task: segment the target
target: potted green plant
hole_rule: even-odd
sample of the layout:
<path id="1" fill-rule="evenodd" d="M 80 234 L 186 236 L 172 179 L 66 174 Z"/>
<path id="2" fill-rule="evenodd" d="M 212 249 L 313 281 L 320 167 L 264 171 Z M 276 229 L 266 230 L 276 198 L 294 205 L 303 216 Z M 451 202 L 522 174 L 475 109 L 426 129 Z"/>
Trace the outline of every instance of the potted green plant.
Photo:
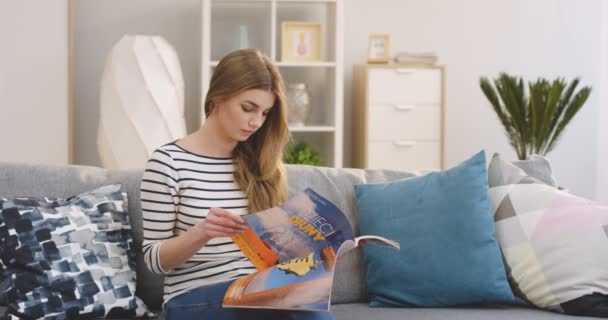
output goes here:
<path id="1" fill-rule="evenodd" d="M 480 85 L 483 92 L 489 101 L 502 124 L 510 141 L 520 160 L 526 160 L 530 155 L 535 154 L 543 156 L 552 151 L 565 128 L 585 103 L 591 92 L 591 87 L 586 86 L 576 91 L 579 81 L 578 77 L 569 83 L 562 78 L 558 78 L 552 81 L 541 78 L 532 82 L 528 82 L 527 90 L 521 77 L 512 76 L 503 72 L 493 81 L 494 87 L 487 77 L 480 78 Z"/>
<path id="2" fill-rule="evenodd" d="M 284 153 L 284 162 L 288 164 L 301 164 L 317 166 L 321 165 L 321 157 L 318 151 L 317 151 L 311 146 L 304 142 L 301 141 L 288 144 Z"/>

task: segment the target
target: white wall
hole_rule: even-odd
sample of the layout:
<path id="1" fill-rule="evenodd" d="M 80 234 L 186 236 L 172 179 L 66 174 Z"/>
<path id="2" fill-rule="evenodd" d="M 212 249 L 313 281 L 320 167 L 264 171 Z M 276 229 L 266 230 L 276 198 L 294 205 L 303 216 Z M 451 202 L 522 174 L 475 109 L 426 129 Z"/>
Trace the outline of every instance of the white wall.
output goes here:
<path id="1" fill-rule="evenodd" d="M 18 1 L 0 1 L 0 38 L 2 42 L 0 49 L 0 141 L 1 148 L 0 161 L 28 162 L 54 164 L 67 164 L 70 160 L 68 113 L 68 9 L 67 0 L 52 1 L 20 0 Z"/>
<path id="2" fill-rule="evenodd" d="M 569 80 L 580 75 L 583 85 L 593 85 L 594 90 L 586 105 L 569 126 L 556 148 L 549 156 L 559 183 L 575 193 L 593 198 L 598 188 L 598 173 L 607 172 L 598 162 L 600 143 L 607 145 L 606 139 L 598 140 L 598 132 L 607 130 L 599 126 L 601 42 L 607 40 L 601 31 L 602 0 L 457 0 L 345 0 L 345 166 L 350 166 L 350 125 L 352 65 L 365 62 L 368 35 L 372 33 L 388 33 L 392 35 L 393 51 L 436 51 L 446 68 L 446 166 L 453 166 L 482 148 L 489 153 L 498 152 L 511 159 L 515 156 L 495 115 L 479 88 L 479 76 L 496 77 L 501 70 L 528 78 L 564 76 Z M 98 107 L 98 88 L 105 57 L 113 44 L 125 33 L 161 34 L 176 47 L 182 63 L 186 84 L 186 103 L 189 131 L 195 130 L 199 96 L 200 13 L 198 0 L 107 0 L 101 1 L 84 0 L 76 2 L 75 39 L 76 163 L 100 165 L 96 149 L 96 138 Z"/>
<path id="3" fill-rule="evenodd" d="M 587 103 L 566 130 L 555 150 L 549 154 L 558 182 L 576 194 L 595 198 L 598 137 L 599 82 L 601 7 L 601 0 L 460 0 L 456 1 L 436 0 L 359 0 L 346 2 L 345 7 L 345 71 L 345 127 L 346 133 L 345 154 L 349 155 L 352 65 L 366 62 L 367 37 L 371 33 L 388 33 L 392 35 L 393 52 L 404 51 L 433 51 L 439 54 L 441 64 L 446 64 L 446 166 L 453 166 L 481 149 L 485 149 L 489 156 L 494 152 L 499 152 L 509 158 L 515 157 L 498 120 L 479 88 L 479 76 L 496 77 L 501 70 L 529 78 L 562 76 L 570 79 L 580 75 L 583 84 L 593 86 L 594 90 Z"/>
<path id="4" fill-rule="evenodd" d="M 596 198 L 604 204 L 608 204 L 608 1 L 602 1 L 602 21 L 601 48 L 601 52 L 602 62 L 600 66 L 602 90 L 600 94 L 600 104 L 598 120 L 598 156 L 597 169 L 598 167 Z"/>
<path id="5" fill-rule="evenodd" d="M 106 57 L 114 44 L 125 34 L 162 35 L 177 51 L 180 61 L 185 82 L 185 102 L 187 126 L 191 132 L 198 123 L 199 80 L 200 38 L 200 7 L 199 0 L 129 0 L 79 0 L 74 2 L 75 87 L 75 163 L 102 166 L 97 149 L 97 133 L 99 114 L 99 88 Z"/>

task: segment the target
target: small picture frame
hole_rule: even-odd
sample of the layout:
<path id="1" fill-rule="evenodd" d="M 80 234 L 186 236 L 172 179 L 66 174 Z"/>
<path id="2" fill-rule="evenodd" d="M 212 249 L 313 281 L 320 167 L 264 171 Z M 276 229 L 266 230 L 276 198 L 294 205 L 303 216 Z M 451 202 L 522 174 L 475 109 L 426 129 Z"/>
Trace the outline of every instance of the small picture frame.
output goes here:
<path id="1" fill-rule="evenodd" d="M 300 22 L 286 21 L 282 23 L 282 61 L 321 61 L 321 23 Z"/>
<path id="2" fill-rule="evenodd" d="M 391 48 L 390 35 L 386 34 L 374 34 L 369 36 L 368 45 L 368 53 L 367 57 L 368 63 L 388 63 L 390 59 L 391 52 Z"/>

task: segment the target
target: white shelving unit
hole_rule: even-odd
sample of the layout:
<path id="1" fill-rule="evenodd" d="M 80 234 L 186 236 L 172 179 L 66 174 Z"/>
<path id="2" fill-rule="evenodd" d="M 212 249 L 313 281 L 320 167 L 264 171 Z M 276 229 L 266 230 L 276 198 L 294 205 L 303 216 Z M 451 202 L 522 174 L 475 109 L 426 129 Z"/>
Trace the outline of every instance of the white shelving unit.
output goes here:
<path id="1" fill-rule="evenodd" d="M 237 49 L 237 41 L 239 26 L 244 25 L 248 28 L 249 47 L 257 48 L 275 61 L 287 83 L 302 82 L 307 84 L 311 102 L 311 114 L 305 126 L 289 127 L 295 141 L 304 141 L 312 145 L 321 153 L 323 166 L 342 167 L 343 161 L 343 58 L 343 0 L 201 0 L 202 41 L 201 56 L 201 122 L 205 122 L 203 106 L 213 71 L 223 56 Z M 321 62 L 302 62 L 282 61 L 281 52 L 281 27 L 283 21 L 320 22 L 322 30 Z"/>

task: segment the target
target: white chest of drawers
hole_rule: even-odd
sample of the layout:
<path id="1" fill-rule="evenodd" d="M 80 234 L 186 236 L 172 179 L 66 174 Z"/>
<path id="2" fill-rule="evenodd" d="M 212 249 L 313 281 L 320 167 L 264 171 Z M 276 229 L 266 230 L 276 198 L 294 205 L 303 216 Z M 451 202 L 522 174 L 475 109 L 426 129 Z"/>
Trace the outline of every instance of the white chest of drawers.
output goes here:
<path id="1" fill-rule="evenodd" d="M 353 77 L 353 105 L 352 124 L 353 142 L 352 146 L 353 156 L 353 166 L 359 168 L 386 169 L 418 171 L 443 169 L 444 137 L 444 66 L 436 66 L 392 65 L 355 65 Z"/>

